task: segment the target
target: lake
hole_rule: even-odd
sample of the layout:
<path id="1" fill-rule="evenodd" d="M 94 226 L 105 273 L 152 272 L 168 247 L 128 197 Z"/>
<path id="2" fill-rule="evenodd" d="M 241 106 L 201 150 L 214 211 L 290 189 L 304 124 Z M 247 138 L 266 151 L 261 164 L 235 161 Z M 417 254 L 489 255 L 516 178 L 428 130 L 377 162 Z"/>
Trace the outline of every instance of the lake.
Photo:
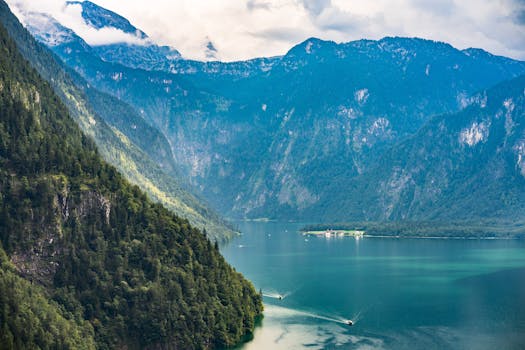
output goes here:
<path id="1" fill-rule="evenodd" d="M 244 234 L 221 248 L 225 259 L 264 293 L 265 317 L 255 331 L 254 339 L 238 348 L 245 350 L 294 349 L 525 349 L 525 241 L 513 240 L 462 240 L 428 239 L 365 238 L 343 237 L 339 238 L 305 237 L 298 232 L 302 225 L 290 223 L 269 223 L 243 222 L 238 224 Z M 344 322 L 351 318 L 356 324 L 351 327 Z"/>

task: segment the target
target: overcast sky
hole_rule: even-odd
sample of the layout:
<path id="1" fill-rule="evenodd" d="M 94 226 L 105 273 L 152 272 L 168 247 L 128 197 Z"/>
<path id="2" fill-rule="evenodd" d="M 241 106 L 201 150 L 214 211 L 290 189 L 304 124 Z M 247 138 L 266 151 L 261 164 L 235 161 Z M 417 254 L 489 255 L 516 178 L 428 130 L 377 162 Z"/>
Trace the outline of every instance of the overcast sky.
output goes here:
<path id="1" fill-rule="evenodd" d="M 224 61 L 239 60 L 256 57 L 281 55 L 287 52 L 291 47 L 309 37 L 344 42 L 363 38 L 378 39 L 387 36 L 413 36 L 448 42 L 457 48 L 480 47 L 497 54 L 525 60 L 525 0 L 292 0 L 92 0 L 97 4 L 121 14 L 159 43 L 171 45 L 180 51 L 185 58 L 206 60 L 206 46 L 210 40 L 217 51 L 216 57 Z M 79 31 L 93 44 L 123 39 L 121 34 L 104 32 L 94 33 L 84 29 L 78 9 L 64 10 L 64 0 L 8 0 L 9 4 L 21 3 L 28 9 L 48 12 Z"/>

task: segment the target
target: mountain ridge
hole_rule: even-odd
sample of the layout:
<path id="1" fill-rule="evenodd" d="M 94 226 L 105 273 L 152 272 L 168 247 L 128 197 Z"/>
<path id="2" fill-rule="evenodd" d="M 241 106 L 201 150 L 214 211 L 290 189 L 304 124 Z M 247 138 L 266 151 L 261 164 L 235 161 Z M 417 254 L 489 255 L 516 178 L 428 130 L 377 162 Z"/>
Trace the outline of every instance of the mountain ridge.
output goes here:
<path id="1" fill-rule="evenodd" d="M 125 18 L 112 11 L 108 10 L 97 5 L 90 1 L 66 1 L 66 6 L 73 5 L 80 5 L 82 9 L 82 16 L 87 24 L 97 29 L 101 29 L 106 27 L 110 27 L 121 30 L 125 33 L 132 34 L 142 39 L 149 38 L 145 33 L 134 26 Z"/>
<path id="2" fill-rule="evenodd" d="M 95 52 L 73 52 L 67 44 L 53 47 L 54 52 L 96 87 L 125 101 L 138 110 L 170 140 L 176 162 L 198 192 L 226 216 L 240 218 L 296 219 L 320 217 L 331 199 L 353 184 L 353 179 L 366 172 L 388 148 L 414 134 L 435 115 L 456 112 L 468 106 L 476 93 L 525 72 L 525 63 L 473 49 L 459 50 L 446 43 L 416 38 L 386 37 L 380 40 L 359 40 L 340 44 L 311 37 L 295 46 L 286 54 L 259 65 L 259 61 L 233 63 L 207 63 L 178 60 L 179 67 L 193 67 L 188 70 L 144 70 L 102 62 Z M 216 66 L 212 73 L 205 70 L 212 64 Z"/>

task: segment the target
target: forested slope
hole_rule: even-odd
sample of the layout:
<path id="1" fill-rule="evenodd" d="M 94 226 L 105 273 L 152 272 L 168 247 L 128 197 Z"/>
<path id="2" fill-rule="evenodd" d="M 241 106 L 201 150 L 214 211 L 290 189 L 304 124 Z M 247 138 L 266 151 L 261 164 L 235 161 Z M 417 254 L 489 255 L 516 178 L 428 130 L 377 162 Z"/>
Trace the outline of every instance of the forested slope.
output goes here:
<path id="1" fill-rule="evenodd" d="M 97 145 L 102 157 L 117 168 L 131 182 L 138 185 L 151 196 L 151 198 L 162 203 L 177 214 L 188 219 L 193 225 L 201 229 L 205 228 L 212 239 L 221 240 L 228 239 L 234 235 L 233 229 L 200 199 L 189 193 L 175 165 L 169 143 L 159 131 L 149 125 L 133 108 L 121 101 L 90 86 L 80 75 L 64 66 L 47 48 L 36 42 L 10 11 L 4 1 L 0 0 L 0 20 L 24 57 L 51 86 L 63 102 L 84 133 L 92 137 Z"/>
<path id="2" fill-rule="evenodd" d="M 249 282 L 227 264 L 215 246 L 198 230 L 160 205 L 154 203 L 136 186 L 130 185 L 115 168 L 102 160 L 92 140 L 83 134 L 52 89 L 23 58 L 4 28 L 0 27 L 0 241 L 12 265 L 2 258 L 2 276 L 0 283 L 3 309 L 0 320 L 1 338 L 10 340 L 25 329 L 51 339 L 55 331 L 62 334 L 71 332 L 71 348 L 75 348 L 75 334 L 85 334 L 88 347 L 92 327 L 96 348 L 208 348 L 234 344 L 253 329 L 255 319 L 262 311 L 261 297 Z M 28 283 L 21 280 L 17 275 L 33 283 L 36 297 L 48 302 L 30 304 L 31 313 L 24 314 L 25 319 L 13 320 L 14 313 L 5 311 L 9 305 L 24 307 Z M 34 348 L 40 346 L 36 337 L 17 338 L 16 348 Z M 48 326 L 54 323 L 65 324 L 58 329 Z M 47 322 L 37 322 L 37 318 L 45 318 Z"/>

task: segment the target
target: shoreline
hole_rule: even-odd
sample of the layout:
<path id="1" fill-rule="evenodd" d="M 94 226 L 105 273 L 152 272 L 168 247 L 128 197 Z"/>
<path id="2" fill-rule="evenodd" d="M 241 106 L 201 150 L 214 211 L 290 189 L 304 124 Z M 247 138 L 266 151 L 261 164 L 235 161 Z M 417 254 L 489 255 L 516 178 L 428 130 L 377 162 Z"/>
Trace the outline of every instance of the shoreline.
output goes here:
<path id="1" fill-rule="evenodd" d="M 371 235 L 365 234 L 361 237 L 366 238 L 380 238 L 403 239 L 432 239 L 439 240 L 437 239 L 446 240 L 518 240 L 522 239 L 518 237 L 471 237 L 449 236 L 426 236 L 428 237 L 422 236 L 403 236 L 395 235 L 397 236 L 389 235 Z"/>
<path id="2" fill-rule="evenodd" d="M 410 235 L 412 236 L 398 235 L 388 235 L 366 234 L 366 232 L 362 231 L 364 233 L 346 233 L 340 234 L 335 230 L 327 236 L 324 231 L 298 231 L 304 236 L 310 236 L 330 238 L 346 237 L 363 238 L 378 238 L 401 239 L 424 239 L 447 240 L 519 240 L 523 238 L 513 236 L 507 236 L 475 237 L 453 236 L 418 236 Z"/>
<path id="3" fill-rule="evenodd" d="M 423 239 L 469 239 L 498 240 L 515 239 L 520 240 L 525 239 L 525 223 L 518 222 L 514 223 L 503 222 L 499 223 L 489 222 L 485 223 L 481 222 L 422 222 L 356 222 L 306 225 L 300 230 L 301 232 L 322 231 L 361 231 L 365 234 L 361 237 L 381 238 L 400 238 Z"/>
<path id="4" fill-rule="evenodd" d="M 336 237 L 362 237 L 367 233 L 363 230 L 334 230 L 328 229 L 330 230 L 317 230 L 301 231 L 303 236 L 323 236 L 327 238 Z"/>
<path id="5" fill-rule="evenodd" d="M 323 238 L 333 238 L 352 237 L 361 239 L 362 238 L 378 238 L 401 239 L 423 239 L 446 240 L 520 240 L 524 237 L 514 236 L 478 236 L 429 236 L 407 235 L 390 235 L 368 234 L 364 231 L 356 230 L 329 230 L 325 231 L 297 231 L 304 236 L 313 236 Z"/>

